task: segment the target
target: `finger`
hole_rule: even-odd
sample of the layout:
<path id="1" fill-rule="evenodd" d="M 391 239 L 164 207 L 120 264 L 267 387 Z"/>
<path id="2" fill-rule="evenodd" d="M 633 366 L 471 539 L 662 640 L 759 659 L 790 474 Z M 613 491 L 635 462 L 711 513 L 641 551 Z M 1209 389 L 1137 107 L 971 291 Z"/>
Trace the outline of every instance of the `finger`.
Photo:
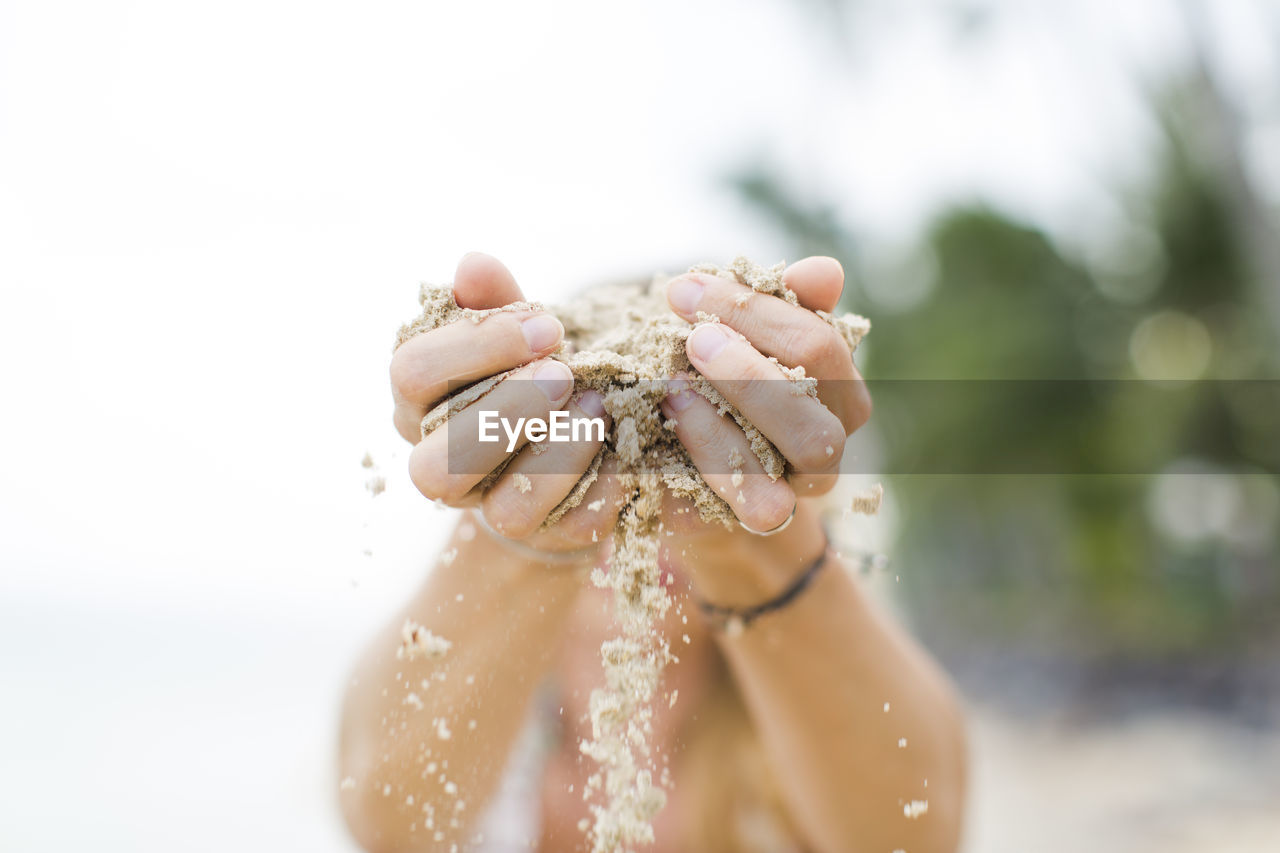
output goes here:
<path id="1" fill-rule="evenodd" d="M 457 413 L 419 442 L 410 455 L 409 468 L 411 479 L 425 496 L 451 503 L 463 498 L 469 490 L 525 443 L 523 429 L 512 450 L 508 451 L 508 440 L 500 428 L 497 442 L 479 442 L 480 411 L 496 411 L 513 424 L 521 417 L 546 419 L 551 411 L 558 409 L 566 402 L 573 388 L 573 375 L 565 364 L 549 360 L 541 360 L 518 370 L 479 400 Z"/>
<path id="2" fill-rule="evenodd" d="M 778 367 L 725 325 L 706 324 L 696 328 L 687 341 L 686 349 L 693 365 L 773 443 L 798 473 L 807 475 L 832 474 L 837 470 L 846 435 L 841 421 L 817 399 L 796 391 L 796 385 L 783 375 Z"/>
<path id="3" fill-rule="evenodd" d="M 393 423 L 396 430 L 404 439 L 412 444 L 417 444 L 421 439 L 421 422 L 427 411 L 426 407 L 405 401 L 393 387 L 393 396 L 395 404 L 393 414 Z"/>
<path id="4" fill-rule="evenodd" d="M 524 296 L 513 276 L 504 264 L 492 256 L 477 252 L 470 252 L 461 259 L 455 271 L 453 288 L 456 302 L 461 307 L 475 309 L 485 309 L 501 307 L 512 303 L 524 300 Z"/>
<path id="5" fill-rule="evenodd" d="M 527 352 L 520 352 L 519 339 L 510 337 L 511 316 L 503 316 L 461 347 L 459 338 L 470 337 L 461 325 L 451 333 L 430 338 L 431 333 L 416 336 L 398 349 L 391 364 L 395 428 L 408 442 L 416 444 L 421 438 L 419 425 L 424 414 L 444 393 L 450 382 L 467 383 L 506 370 L 552 352 L 563 337 L 563 327 L 544 319 L 532 319 L 542 315 L 518 314 Z M 455 301 L 462 307 L 479 310 L 500 307 L 525 298 L 509 270 L 497 258 L 473 251 L 463 257 L 456 268 L 453 287 Z M 480 326 L 496 319 L 491 317 Z"/>
<path id="6" fill-rule="evenodd" d="M 399 347 L 393 356 L 390 369 L 394 396 L 399 406 L 428 408 L 450 391 L 458 387 L 508 370 L 553 352 L 563 338 L 564 330 L 559 320 L 548 312 L 526 313 L 504 312 L 491 315 L 480 322 L 458 321 L 415 336 Z"/>
<path id="7" fill-rule="evenodd" d="M 756 293 L 738 282 L 714 276 L 699 274 L 677 278 L 668 284 L 668 299 L 674 309 L 688 320 L 696 321 L 698 310 L 714 313 L 724 322 L 741 333 L 759 350 L 788 366 L 804 366 L 807 375 L 817 378 L 819 399 L 840 419 L 847 435 L 864 425 L 870 414 L 869 397 L 845 341 L 826 321 L 809 311 L 775 298 Z M 795 278 L 815 306 L 838 299 L 839 289 L 835 286 L 837 265 L 832 259 L 812 258 L 795 264 Z"/>
<path id="8" fill-rule="evenodd" d="M 725 324 L 739 332 L 760 351 L 789 367 L 804 366 L 807 374 L 821 379 L 846 380 L 852 377 L 852 354 L 842 337 L 824 320 L 809 310 L 769 295 L 758 293 L 734 280 L 706 274 L 687 274 L 668 282 L 667 299 L 673 310 L 689 322 L 698 322 L 698 312 L 713 314 Z"/>
<path id="9" fill-rule="evenodd" d="M 574 488 L 592 463 L 603 442 L 609 421 L 601 395 L 594 391 L 587 391 L 564 407 L 575 420 L 598 418 L 604 423 L 604 430 L 582 429 L 580 441 L 548 442 L 526 446 L 503 471 L 501 477 L 485 494 L 482 503 L 485 518 L 495 530 L 505 536 L 521 539 L 534 533 L 551 512 Z"/>
<path id="10" fill-rule="evenodd" d="M 820 398 L 840 419 L 846 430 L 846 435 L 851 435 L 869 421 L 873 408 L 870 392 L 862 376 L 855 366 L 852 379 L 835 383 L 819 380 L 817 389 Z M 830 388 L 833 384 L 839 387 Z"/>
<path id="11" fill-rule="evenodd" d="M 567 512 L 550 528 L 537 534 L 529 541 L 536 547 L 557 550 L 579 549 L 594 544 L 607 543 L 624 502 L 624 496 L 621 481 L 618 475 L 618 461 L 616 456 L 608 455 L 603 462 L 596 480 L 589 488 L 579 504 Z"/>
<path id="12" fill-rule="evenodd" d="M 797 296 L 801 305 L 812 311 L 820 310 L 830 312 L 837 306 L 843 289 L 845 276 L 841 264 L 834 258 L 822 256 L 810 256 L 794 263 L 785 269 L 782 275 L 783 281 Z"/>
<path id="13" fill-rule="evenodd" d="M 726 501 L 740 521 L 755 530 L 765 531 L 774 529 L 788 518 L 795 506 L 796 494 L 785 480 L 771 480 L 756 457 L 745 434 L 732 418 L 719 414 L 716 407 L 680 380 L 671 382 L 672 392 L 660 404 L 664 415 L 674 422 L 674 431 L 707 484 Z"/>
<path id="14" fill-rule="evenodd" d="M 841 265 L 834 257 L 810 256 L 790 265 L 782 274 L 784 283 L 797 295 L 801 305 L 811 310 L 833 312 L 838 305 L 846 276 Z M 852 367 L 852 381 L 820 378 L 818 386 L 819 397 L 830 410 L 839 417 L 848 434 L 852 434 L 869 420 L 871 409 L 870 395 L 856 365 Z"/>

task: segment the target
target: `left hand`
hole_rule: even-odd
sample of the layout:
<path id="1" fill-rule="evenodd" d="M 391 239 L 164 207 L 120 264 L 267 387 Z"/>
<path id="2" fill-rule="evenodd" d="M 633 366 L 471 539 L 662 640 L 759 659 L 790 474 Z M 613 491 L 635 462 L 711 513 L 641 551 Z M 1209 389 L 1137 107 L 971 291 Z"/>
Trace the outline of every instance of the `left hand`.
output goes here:
<path id="1" fill-rule="evenodd" d="M 697 328 L 685 346 L 692 365 L 772 442 L 789 463 L 790 477 L 772 481 L 764 472 L 741 428 L 695 391 L 676 391 L 662 402 L 663 414 L 677 422 L 674 430 L 707 483 L 729 503 L 738 519 L 754 531 L 770 531 L 788 520 L 799 499 L 823 495 L 834 486 L 846 438 L 869 420 L 871 399 L 842 336 L 812 311 L 835 309 L 845 282 L 841 265 L 832 258 L 813 256 L 792 264 L 782 273 L 785 284 L 795 292 L 802 308 L 759 292 L 739 301 L 751 289 L 731 279 L 705 274 L 685 274 L 668 282 L 667 297 L 671 308 L 688 322 L 697 322 L 698 311 L 716 315 L 722 322 Z M 818 399 L 797 394 L 770 356 L 786 367 L 803 366 L 807 376 L 818 379 Z M 741 485 L 734 486 L 727 460 L 735 449 L 743 458 Z"/>

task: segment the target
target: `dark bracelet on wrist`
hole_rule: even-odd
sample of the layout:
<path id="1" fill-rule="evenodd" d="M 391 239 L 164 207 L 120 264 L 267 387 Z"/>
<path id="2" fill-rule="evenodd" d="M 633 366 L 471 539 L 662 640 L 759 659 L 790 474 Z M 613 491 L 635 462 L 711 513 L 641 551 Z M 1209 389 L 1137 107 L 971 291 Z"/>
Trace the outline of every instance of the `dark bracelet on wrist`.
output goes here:
<path id="1" fill-rule="evenodd" d="M 714 627 L 723 631 L 730 636 L 736 636 L 762 616 L 786 607 L 804 592 L 828 561 L 831 551 L 829 538 L 824 534 L 824 546 L 818 557 L 801 572 L 790 585 L 775 597 L 764 602 L 748 608 L 735 608 L 725 607 L 696 599 L 697 604 L 701 611 Z"/>

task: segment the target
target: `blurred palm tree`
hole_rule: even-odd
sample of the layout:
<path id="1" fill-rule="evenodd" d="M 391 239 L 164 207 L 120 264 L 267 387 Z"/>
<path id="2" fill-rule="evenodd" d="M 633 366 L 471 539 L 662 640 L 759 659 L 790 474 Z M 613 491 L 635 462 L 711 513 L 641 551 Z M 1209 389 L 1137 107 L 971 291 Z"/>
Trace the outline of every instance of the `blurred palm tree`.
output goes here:
<path id="1" fill-rule="evenodd" d="M 785 233 L 796 254 L 832 254 L 850 270 L 847 304 L 873 316 L 874 327 L 862 364 L 872 381 L 885 467 L 904 519 L 893 555 L 904 601 L 925 639 L 946 655 L 962 648 L 1014 648 L 1103 665 L 1134 662 L 1149 669 L 1192 661 L 1246 670 L 1273 657 L 1280 634 L 1280 480 L 1280 407 L 1275 384 L 1237 381 L 1280 377 L 1280 233 L 1242 168 L 1240 134 L 1226 100 L 1199 59 L 1192 72 L 1151 97 L 1161 134 L 1155 183 L 1116 191 L 1132 220 L 1115 245 L 1086 259 L 1071 257 L 1036 227 L 979 205 L 940 212 L 897 270 L 876 269 L 833 207 L 794 196 L 777 170 L 760 163 L 732 177 L 735 188 Z M 1209 377 L 1161 400 L 1121 381 L 1190 374 Z M 936 471 L 1009 471 L 1011 460 L 1052 460 L 1057 468 L 1028 466 L 1040 475 L 942 476 Z M 1127 473 L 1073 475 L 1100 460 L 1124 460 Z M 922 390 L 916 379 L 972 380 L 941 394 Z"/>

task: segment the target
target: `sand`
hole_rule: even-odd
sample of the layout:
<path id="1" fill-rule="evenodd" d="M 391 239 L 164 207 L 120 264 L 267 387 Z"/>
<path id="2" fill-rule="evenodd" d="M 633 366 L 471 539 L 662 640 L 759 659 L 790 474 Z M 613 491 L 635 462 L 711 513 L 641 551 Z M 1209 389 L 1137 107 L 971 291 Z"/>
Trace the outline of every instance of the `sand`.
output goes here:
<path id="1" fill-rule="evenodd" d="M 401 634 L 401 645 L 397 650 L 397 658 L 404 660 L 414 660 L 420 658 L 440 658 L 447 654 L 452 646 L 451 642 L 434 634 L 429 630 L 411 619 L 407 619 L 402 627 Z"/>
<path id="2" fill-rule="evenodd" d="M 620 635 L 601 646 L 605 683 L 590 696 L 592 736 L 579 745 L 582 752 L 600 764 L 584 792 L 593 818 L 585 823 L 594 853 L 614 853 L 654 841 L 652 819 L 665 803 L 665 774 L 654 775 L 660 763 L 649 748 L 653 700 L 666 664 L 676 659 L 657 626 L 671 604 L 659 570 L 659 512 L 664 491 L 691 500 L 703 521 L 734 527 L 737 521 L 730 507 L 701 477 L 659 409 L 670 377 L 687 373 L 690 387 L 741 426 L 763 471 L 774 480 L 787 474 L 787 462 L 762 433 L 692 367 L 685 353 L 685 341 L 695 327 L 718 319 L 700 312 L 698 324 L 689 324 L 671 311 L 665 301 L 666 276 L 658 275 L 646 286 L 611 286 L 590 290 L 566 306 L 548 308 L 529 301 L 482 311 L 458 307 L 449 286 L 421 286 L 422 315 L 399 330 L 396 347 L 417 334 L 460 320 L 477 323 L 497 312 L 550 310 L 565 324 L 566 340 L 553 356 L 570 366 L 578 388 L 599 391 L 613 423 L 605 444 L 575 488 L 543 522 L 548 527 L 581 502 L 607 456 L 616 457 L 624 496 L 608 567 L 593 570 L 592 582 L 613 592 Z M 739 257 L 723 269 L 706 263 L 689 271 L 733 278 L 752 289 L 739 300 L 777 298 L 798 305 L 797 296 L 782 283 L 783 263 L 766 268 Z M 424 436 L 495 387 L 505 373 L 463 388 L 426 414 L 421 424 Z M 870 326 L 863 317 L 815 312 L 839 332 L 853 351 Z M 805 375 L 804 369 L 778 367 L 793 384 L 792 394 L 816 396 L 816 380 Z M 743 458 L 729 459 L 735 487 L 740 484 Z M 416 653 L 406 625 L 405 653 Z M 533 487 L 526 478 L 515 483 L 523 494 Z M 482 488 L 497 479 L 501 467 L 482 481 Z M 587 509 L 601 510 L 595 501 Z"/>
<path id="3" fill-rule="evenodd" d="M 369 472 L 368 476 L 365 483 L 365 487 L 372 497 L 376 497 L 384 492 L 386 488 L 386 481 L 370 454 L 366 452 L 361 461 L 361 466 Z"/>
<path id="4" fill-rule="evenodd" d="M 884 489 L 882 484 L 876 483 L 867 489 L 857 493 L 852 497 L 850 508 L 851 512 L 867 515 L 874 515 L 878 513 L 883 501 Z"/>

